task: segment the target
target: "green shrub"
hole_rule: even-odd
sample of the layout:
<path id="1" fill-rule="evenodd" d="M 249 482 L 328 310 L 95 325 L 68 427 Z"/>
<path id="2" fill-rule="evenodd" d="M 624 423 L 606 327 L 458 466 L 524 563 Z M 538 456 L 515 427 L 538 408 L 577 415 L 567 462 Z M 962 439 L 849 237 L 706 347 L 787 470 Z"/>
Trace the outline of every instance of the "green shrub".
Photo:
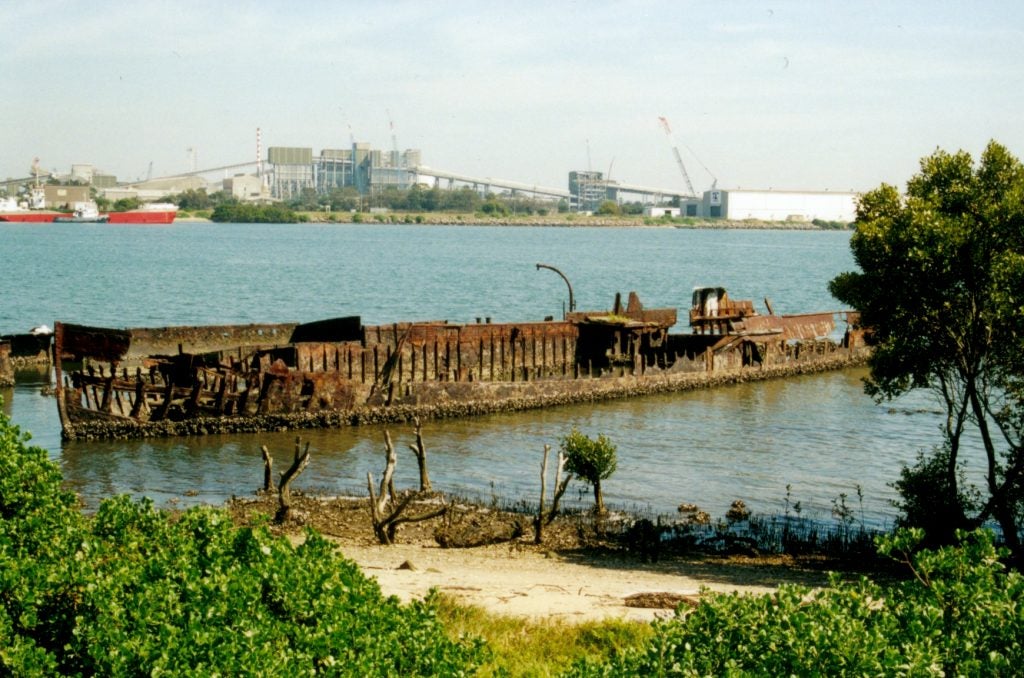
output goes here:
<path id="1" fill-rule="evenodd" d="M 655 637 L 643 650 L 628 652 L 608 662 L 578 662 L 569 676 L 669 675 L 954 675 L 977 676 L 1016 674 L 1024 659 L 1024 616 L 1019 612 L 1024 601 L 1024 581 L 1017 571 L 1005 571 L 989 532 L 961 533 L 961 544 L 934 551 L 915 551 L 923 535 L 920 530 L 907 530 L 879 539 L 879 551 L 907 563 L 912 578 L 883 587 L 866 578 L 850 583 L 833 574 L 830 587 L 818 590 L 784 584 L 774 595 L 708 594 L 693 611 L 677 611 L 674 618 L 654 623 Z"/>
<path id="2" fill-rule="evenodd" d="M 595 510 L 599 515 L 605 512 L 601 482 L 611 476 L 617 468 L 617 446 L 601 433 L 596 439 L 591 439 L 574 427 L 561 441 L 560 447 L 566 458 L 566 470 L 582 479 L 593 486 L 595 498 Z"/>
<path id="3" fill-rule="evenodd" d="M 59 469 L 0 414 L 0 675 L 309 675 L 322 672 L 334 675 L 467 675 L 485 658 L 482 640 L 450 640 L 438 620 L 435 600 L 402 605 L 395 597 L 383 597 L 378 586 L 320 536 L 310 531 L 299 547 L 263 528 L 236 528 L 223 510 L 192 508 L 175 521 L 145 500 L 135 503 L 125 496 L 105 500 L 92 520 L 78 513 L 74 496 L 62 489 Z"/>
<path id="4" fill-rule="evenodd" d="M 223 203 L 216 206 L 210 216 L 211 221 L 222 223 L 296 223 L 308 221 L 308 216 L 298 214 L 288 207 L 278 204 L 261 205 L 233 202 L 235 203 Z"/>

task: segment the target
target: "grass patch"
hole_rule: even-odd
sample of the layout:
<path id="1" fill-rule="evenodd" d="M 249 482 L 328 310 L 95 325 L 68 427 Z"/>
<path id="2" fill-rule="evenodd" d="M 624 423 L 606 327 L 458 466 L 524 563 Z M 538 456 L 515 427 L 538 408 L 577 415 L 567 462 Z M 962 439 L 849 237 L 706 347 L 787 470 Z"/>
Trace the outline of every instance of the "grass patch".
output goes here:
<path id="1" fill-rule="evenodd" d="M 653 627 L 646 623 L 623 620 L 592 621 L 579 623 L 547 619 L 532 620 L 489 613 L 481 607 L 464 605 L 451 596 L 440 594 L 436 597 L 438 617 L 452 639 L 468 636 L 477 636 L 484 639 L 492 653 L 491 660 L 480 667 L 477 676 L 548 676 L 559 675 L 575 662 L 582 659 L 603 663 L 629 649 L 643 647 L 653 636 Z"/>

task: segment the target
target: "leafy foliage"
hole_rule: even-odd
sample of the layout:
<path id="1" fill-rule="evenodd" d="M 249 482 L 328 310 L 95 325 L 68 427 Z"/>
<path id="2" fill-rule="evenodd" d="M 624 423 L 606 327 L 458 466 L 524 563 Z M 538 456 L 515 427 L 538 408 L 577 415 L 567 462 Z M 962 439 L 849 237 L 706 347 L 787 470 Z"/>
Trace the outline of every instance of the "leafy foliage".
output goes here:
<path id="1" fill-rule="evenodd" d="M 566 458 L 566 471 L 583 479 L 594 487 L 595 501 L 595 508 L 598 513 L 604 513 L 605 510 L 601 488 L 601 481 L 610 477 L 617 468 L 617 447 L 602 433 L 595 439 L 591 439 L 574 427 L 571 432 L 562 439 L 560 447 Z"/>
<path id="2" fill-rule="evenodd" d="M 293 210 L 280 204 L 260 205 L 248 203 L 222 203 L 215 207 L 210 218 L 215 222 L 244 223 L 295 223 L 307 220 L 304 216 L 296 214 Z"/>
<path id="3" fill-rule="evenodd" d="M 438 619 L 434 600 L 402 606 L 397 599 L 383 597 L 378 586 L 319 535 L 310 532 L 298 548 L 262 527 L 238 529 L 221 510 L 194 508 L 175 521 L 145 501 L 135 503 L 123 496 L 104 501 L 94 519 L 79 514 L 74 496 L 61 488 L 60 472 L 41 449 L 27 445 L 27 439 L 0 414 L 0 675 L 134 675 L 168 673 L 178 675 L 309 675 L 322 672 L 338 675 L 466 675 L 485 657 L 481 640 L 448 639 Z"/>
<path id="4" fill-rule="evenodd" d="M 919 531 L 904 531 L 880 540 L 880 551 L 908 564 L 913 578 L 884 587 L 865 578 L 848 583 L 833 575 L 830 587 L 818 590 L 784 584 L 774 595 L 708 594 L 694 610 L 678 610 L 672 619 L 654 622 L 654 639 L 642 649 L 627 651 L 609 662 L 577 662 L 569 676 L 677 675 L 682 676 L 729 675 L 781 676 L 786 675 L 954 675 L 979 676 L 1015 674 L 1024 659 L 1024 619 L 1019 612 L 1024 596 L 1024 580 L 1017 571 L 1006 572 L 988 532 L 962 533 L 960 546 L 914 553 L 923 534 Z"/>
<path id="5" fill-rule="evenodd" d="M 851 248 L 861 271 L 841 274 L 829 284 L 833 295 L 861 312 L 863 325 L 871 328 L 877 343 L 870 361 L 871 377 L 866 390 L 878 399 L 893 398 L 915 388 L 931 388 L 945 405 L 944 440 L 929 462 L 905 472 L 901 487 L 916 493 L 905 498 L 907 504 L 924 507 L 930 496 L 935 498 L 935 512 L 962 514 L 966 518 L 955 522 L 975 527 L 996 518 L 1009 547 L 1024 562 L 1019 534 L 1024 494 L 1024 215 L 1024 166 L 994 141 L 984 151 L 976 168 L 968 154 L 939 151 L 921 161 L 921 172 L 908 182 L 905 198 L 887 184 L 861 197 Z M 975 509 L 963 501 L 972 491 L 961 487 L 961 439 L 969 428 L 978 433 L 986 458 L 984 494 Z M 938 470 L 944 482 L 928 484 Z"/>

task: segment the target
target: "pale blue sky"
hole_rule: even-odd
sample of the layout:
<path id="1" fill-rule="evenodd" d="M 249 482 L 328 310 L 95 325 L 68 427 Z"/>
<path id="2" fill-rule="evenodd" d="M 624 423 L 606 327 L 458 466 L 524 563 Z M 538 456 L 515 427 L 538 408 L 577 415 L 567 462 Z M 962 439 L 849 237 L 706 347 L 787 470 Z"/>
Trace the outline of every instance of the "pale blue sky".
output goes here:
<path id="1" fill-rule="evenodd" d="M 189 168 L 188 148 L 195 148 L 200 168 L 249 161 L 255 157 L 255 129 L 262 128 L 264 146 L 346 147 L 351 133 L 378 148 L 391 148 L 390 114 L 399 148 L 421 148 L 425 165 L 462 173 L 564 188 L 569 170 L 593 168 L 624 182 L 671 188 L 683 185 L 658 116 L 668 117 L 697 191 L 709 187 L 708 166 L 723 188 L 866 190 L 886 181 L 901 186 L 936 147 L 978 154 L 990 138 L 998 140 L 1020 158 L 1024 152 L 1024 2 L 727 2 L 715 1 L 557 2 L 197 2 L 1 1 L 0 6 L 0 176 L 26 176 L 34 156 L 44 168 L 67 172 L 72 163 L 89 163 L 123 178 L 168 174 Z"/>

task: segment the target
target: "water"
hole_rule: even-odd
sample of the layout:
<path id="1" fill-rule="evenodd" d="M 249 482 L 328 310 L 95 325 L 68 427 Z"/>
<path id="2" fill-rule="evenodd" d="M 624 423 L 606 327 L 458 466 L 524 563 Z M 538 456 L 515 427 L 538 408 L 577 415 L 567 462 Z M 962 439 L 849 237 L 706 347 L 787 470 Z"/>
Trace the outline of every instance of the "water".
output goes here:
<path id="1" fill-rule="evenodd" d="M 20 332 L 55 320 L 116 327 L 219 323 L 307 321 L 342 315 L 361 315 L 366 324 L 426 319 L 514 321 L 561 315 L 568 297 L 564 280 L 535 263 L 557 265 L 571 280 L 579 309 L 610 308 L 616 292 L 636 291 L 646 306 L 687 308 L 694 285 L 722 285 L 737 299 L 771 299 L 776 312 L 792 313 L 839 309 L 827 290 L 828 280 L 853 266 L 846 232 L 680 230 L 668 228 L 573 228 L 363 225 L 224 225 L 181 223 L 166 227 L 75 225 L 0 225 L 0 333 Z M 788 484 L 791 502 L 800 501 L 806 515 L 828 517 L 834 501 L 846 493 L 848 506 L 871 523 L 891 523 L 893 491 L 888 485 L 921 449 L 937 442 L 938 415 L 923 398 L 908 399 L 895 408 L 876 405 L 862 393 L 860 369 L 798 379 L 459 421 L 426 423 L 425 434 L 431 477 L 436 487 L 476 497 L 535 501 L 543 445 L 553 446 L 575 425 L 590 435 L 605 433 L 619 446 L 619 469 L 605 484 L 606 500 L 614 505 L 671 514 L 680 502 L 695 502 L 716 517 L 741 498 L 756 511 L 784 511 Z M 290 458 L 295 433 L 260 434 L 136 441 L 61 443 L 54 401 L 41 393 L 49 374 L 20 373 L 15 389 L 0 391 L 6 410 L 62 467 L 66 481 L 91 507 L 114 492 L 150 496 L 161 506 L 220 502 L 232 495 L 249 495 L 262 481 L 261 445 L 267 444 L 281 467 Z M 379 476 L 383 467 L 383 428 L 303 432 L 314 458 L 296 486 L 329 493 L 365 493 L 366 472 Z M 391 427 L 399 451 L 398 486 L 416 483 L 415 459 L 405 450 L 413 435 L 404 427 Z M 569 502 L 586 504 L 592 500 L 582 486 L 571 486 Z"/>

